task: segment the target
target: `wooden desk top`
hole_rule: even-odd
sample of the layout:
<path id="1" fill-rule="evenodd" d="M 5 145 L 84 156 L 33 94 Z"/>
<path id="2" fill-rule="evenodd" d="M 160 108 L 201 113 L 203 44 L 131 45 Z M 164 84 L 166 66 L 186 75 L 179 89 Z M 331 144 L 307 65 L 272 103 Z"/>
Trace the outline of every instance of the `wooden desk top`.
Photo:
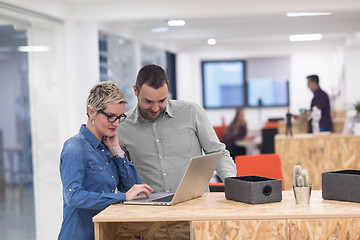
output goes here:
<path id="1" fill-rule="evenodd" d="M 337 133 L 319 132 L 321 133 L 315 134 L 307 133 L 295 134 L 292 136 L 287 136 L 283 134 L 277 134 L 275 137 L 275 139 L 285 139 L 289 140 L 296 139 L 319 139 L 326 138 L 330 139 L 341 138 L 360 138 L 360 136 L 356 135 L 345 135 Z"/>
<path id="2" fill-rule="evenodd" d="M 206 193 L 200 198 L 188 201 L 171 206 L 124 205 L 120 204 L 111 205 L 93 218 L 93 222 L 142 222 L 165 221 L 198 221 L 221 220 L 248 220 L 303 219 L 360 218 L 360 203 L 323 200 L 320 189 L 312 192 L 310 205 L 296 205 L 294 196 L 292 191 L 282 191 L 282 202 L 253 205 L 235 201 L 227 200 L 223 192 L 218 192 Z"/>

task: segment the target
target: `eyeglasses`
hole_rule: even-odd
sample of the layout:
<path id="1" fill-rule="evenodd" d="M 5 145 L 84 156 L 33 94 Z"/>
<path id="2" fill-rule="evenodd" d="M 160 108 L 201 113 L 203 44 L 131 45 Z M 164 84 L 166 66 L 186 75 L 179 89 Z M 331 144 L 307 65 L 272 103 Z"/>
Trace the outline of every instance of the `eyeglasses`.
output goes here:
<path id="1" fill-rule="evenodd" d="M 124 113 L 118 116 L 110 114 L 108 114 L 101 110 L 99 110 L 98 113 L 100 113 L 106 116 L 108 121 L 108 122 L 113 123 L 119 119 L 120 121 L 120 123 L 124 121 L 125 120 L 127 116 Z"/>

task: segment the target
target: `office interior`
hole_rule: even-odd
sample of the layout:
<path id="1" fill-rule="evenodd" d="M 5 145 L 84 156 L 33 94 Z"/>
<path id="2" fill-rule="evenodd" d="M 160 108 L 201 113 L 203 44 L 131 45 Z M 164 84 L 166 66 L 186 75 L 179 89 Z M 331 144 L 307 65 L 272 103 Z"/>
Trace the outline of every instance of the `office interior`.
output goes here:
<path id="1" fill-rule="evenodd" d="M 85 102 L 90 88 L 102 79 L 116 82 L 123 88 L 130 101 L 128 108 L 137 105 L 130 86 L 134 83 L 137 71 L 145 63 L 155 63 L 165 67 L 174 64 L 172 75 L 176 80 L 172 95 L 178 99 L 203 104 L 201 62 L 207 60 L 232 60 L 241 59 L 251 61 L 258 67 L 253 73 L 255 78 L 269 77 L 289 80 L 289 107 L 292 113 L 299 113 L 300 109 L 309 108 L 312 94 L 307 87 L 305 76 L 317 73 L 320 77 L 320 86 L 330 95 L 332 110 L 345 112 L 358 100 L 360 49 L 360 3 L 355 0 L 339 1 L 284 1 L 270 2 L 262 0 L 248 2 L 228 0 L 217 4 L 206 1 L 152 1 L 50 0 L 46 1 L 6 0 L 0 2 L 0 73 L 1 79 L 0 164 L 0 232 L 3 239 L 56 239 L 62 220 L 62 198 L 59 171 L 59 155 L 64 141 L 78 132 L 80 125 L 86 121 Z M 285 117 L 288 106 L 278 107 L 256 107 L 246 108 L 247 127 L 256 134 L 270 118 Z M 213 126 L 231 123 L 235 113 L 235 108 L 205 109 Z M 288 40 L 289 34 L 322 33 L 323 37 L 320 41 L 292 42 Z M 291 18 L 286 16 L 286 12 L 331 12 L 332 16 L 316 16 L 304 18 Z M 184 19 L 186 23 L 184 27 L 168 27 L 165 22 L 170 19 Z M 103 53 L 100 44 L 105 38 L 108 42 L 107 52 Z M 280 61 L 280 70 L 271 65 L 279 59 L 285 59 L 285 63 Z M 100 61 L 105 56 L 114 64 L 105 64 Z M 216 39 L 216 45 L 207 45 L 208 38 Z M 157 28 L 160 32 L 152 33 L 151 28 Z"/>

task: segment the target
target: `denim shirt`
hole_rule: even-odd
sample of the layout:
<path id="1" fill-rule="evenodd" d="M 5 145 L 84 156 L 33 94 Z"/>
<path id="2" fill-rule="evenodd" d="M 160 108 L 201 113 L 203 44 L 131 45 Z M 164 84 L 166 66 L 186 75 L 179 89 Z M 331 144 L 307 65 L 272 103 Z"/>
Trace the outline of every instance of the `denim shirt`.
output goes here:
<path id="1" fill-rule="evenodd" d="M 65 142 L 60 159 L 60 172 L 63 188 L 63 221 L 58 239 L 68 239 L 85 240 L 94 239 L 94 225 L 91 218 L 111 204 L 122 202 L 126 199 L 125 192 L 131 188 L 135 184 L 142 183 L 133 164 L 126 158 L 115 158 L 107 147 L 101 142 L 87 129 L 85 125 L 82 125 L 79 133 Z M 118 189 L 120 192 L 116 193 Z"/>

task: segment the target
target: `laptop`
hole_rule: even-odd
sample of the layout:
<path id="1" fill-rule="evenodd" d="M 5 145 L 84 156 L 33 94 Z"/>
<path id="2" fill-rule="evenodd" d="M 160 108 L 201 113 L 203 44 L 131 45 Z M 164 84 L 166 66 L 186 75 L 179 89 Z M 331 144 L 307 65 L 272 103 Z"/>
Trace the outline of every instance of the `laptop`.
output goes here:
<path id="1" fill-rule="evenodd" d="M 136 204 L 159 205 L 172 205 L 189 200 L 200 197 L 204 192 L 214 172 L 217 163 L 222 153 L 215 153 L 201 156 L 193 157 L 190 162 L 178 188 L 175 193 L 163 193 L 161 192 L 153 193 L 148 199 L 145 195 L 132 200 L 122 202 L 125 204 Z"/>

